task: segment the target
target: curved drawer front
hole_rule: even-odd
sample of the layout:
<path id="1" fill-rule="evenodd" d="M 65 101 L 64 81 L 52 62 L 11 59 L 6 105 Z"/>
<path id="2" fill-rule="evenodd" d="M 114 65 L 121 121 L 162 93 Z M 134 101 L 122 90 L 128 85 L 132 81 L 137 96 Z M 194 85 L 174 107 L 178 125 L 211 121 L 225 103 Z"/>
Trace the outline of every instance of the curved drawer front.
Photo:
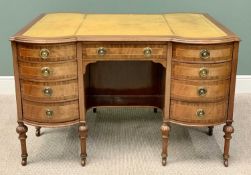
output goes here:
<path id="1" fill-rule="evenodd" d="M 216 79 L 220 80 L 222 79 L 226 79 L 230 78 L 231 72 L 231 62 L 220 63 L 214 64 L 191 64 L 178 62 L 174 61 L 172 64 L 172 78 L 176 79 L 180 79 L 199 80 L 209 80 Z"/>
<path id="2" fill-rule="evenodd" d="M 228 97 L 229 87 L 229 80 L 215 81 L 209 81 L 211 80 L 205 81 L 188 81 L 176 80 L 172 80 L 171 83 L 171 97 L 172 99 L 176 99 L 184 101 L 194 101 L 198 102 L 205 101 L 216 101 L 225 99 Z"/>
<path id="3" fill-rule="evenodd" d="M 59 103 L 36 103 L 24 100 L 23 101 L 23 116 L 25 120 L 42 123 L 52 123 L 67 122 L 79 119 L 78 101 L 67 102 Z"/>
<path id="4" fill-rule="evenodd" d="M 180 61 L 185 62 L 194 62 L 192 63 L 199 62 L 207 62 L 211 63 L 216 62 L 221 62 L 228 61 L 232 59 L 233 45 L 231 44 L 223 44 L 207 45 L 179 44 L 175 43 L 177 44 L 173 44 L 173 58 Z"/>
<path id="5" fill-rule="evenodd" d="M 133 44 L 135 45 L 127 44 L 108 44 L 104 43 L 106 44 L 92 44 L 84 45 L 83 50 L 83 57 L 86 59 L 138 59 L 166 59 L 167 47 L 167 45 L 151 44 Z"/>
<path id="6" fill-rule="evenodd" d="M 21 87 L 22 97 L 25 99 L 35 101 L 44 101 L 48 102 L 55 101 L 72 100 L 78 98 L 78 87 L 77 80 L 72 80 L 70 81 L 57 82 L 45 83 L 35 82 L 25 81 L 21 81 Z"/>
<path id="7" fill-rule="evenodd" d="M 77 63 L 74 61 L 72 61 L 64 63 L 37 63 L 21 62 L 20 60 L 19 64 L 19 68 L 20 78 L 24 79 L 28 79 L 36 81 L 39 80 L 41 81 L 46 80 L 44 81 L 51 80 L 59 80 L 72 79 L 76 79 L 77 77 Z"/>
<path id="8" fill-rule="evenodd" d="M 173 100 L 171 100 L 170 118 L 173 120 L 180 122 L 194 124 L 208 124 L 219 123 L 224 122 L 227 116 L 227 101 L 225 101 L 214 103 L 189 103 Z"/>
<path id="9" fill-rule="evenodd" d="M 76 59 L 76 44 L 74 43 L 68 43 L 64 44 L 18 44 L 18 50 L 17 55 L 19 60 L 30 61 L 35 62 L 46 61 L 50 62 L 59 61 L 71 60 Z"/>

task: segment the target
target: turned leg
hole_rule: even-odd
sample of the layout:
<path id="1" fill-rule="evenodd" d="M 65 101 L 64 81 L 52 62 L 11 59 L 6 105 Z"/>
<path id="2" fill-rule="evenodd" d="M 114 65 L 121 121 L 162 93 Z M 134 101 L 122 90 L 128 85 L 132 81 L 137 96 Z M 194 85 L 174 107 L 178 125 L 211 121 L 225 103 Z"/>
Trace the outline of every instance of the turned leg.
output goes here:
<path id="1" fill-rule="evenodd" d="M 97 112 L 97 108 L 95 106 L 93 109 L 93 113 L 96 113 Z"/>
<path id="2" fill-rule="evenodd" d="M 154 113 L 157 113 L 158 111 L 158 109 L 156 108 L 154 108 Z"/>
<path id="3" fill-rule="evenodd" d="M 224 139 L 225 139 L 224 150 L 224 155 L 223 153 L 224 165 L 226 167 L 228 167 L 229 152 L 230 144 L 230 140 L 232 137 L 231 135 L 234 131 L 234 127 L 233 129 L 232 123 L 225 123 L 227 124 L 223 127 L 223 131 L 225 132 Z"/>
<path id="4" fill-rule="evenodd" d="M 208 135 L 211 136 L 213 135 L 213 130 L 214 126 L 209 126 L 208 129 Z"/>
<path id="5" fill-rule="evenodd" d="M 87 153 L 86 152 L 86 142 L 88 129 L 86 125 L 84 124 L 80 124 L 79 129 L 80 144 L 81 148 L 81 155 L 80 153 L 81 161 L 81 165 L 84 166 L 85 166 L 86 162 Z"/>
<path id="6" fill-rule="evenodd" d="M 161 127 L 162 137 L 162 155 L 161 153 L 162 159 L 162 165 L 165 166 L 166 164 L 166 162 L 168 154 L 167 152 L 168 148 L 168 140 L 170 128 L 167 123 L 163 123 Z"/>
<path id="7" fill-rule="evenodd" d="M 26 140 L 27 136 L 26 133 L 28 130 L 27 126 L 25 126 L 23 122 L 19 122 L 18 125 L 17 129 L 16 127 L 16 131 L 19 135 L 19 139 L 21 144 L 21 155 L 22 161 L 21 163 L 24 167 L 27 163 L 27 157 L 28 157 L 26 145 Z"/>
<path id="8" fill-rule="evenodd" d="M 41 134 L 40 131 L 41 129 L 42 128 L 38 126 L 34 128 L 36 128 L 36 135 L 38 138 Z"/>

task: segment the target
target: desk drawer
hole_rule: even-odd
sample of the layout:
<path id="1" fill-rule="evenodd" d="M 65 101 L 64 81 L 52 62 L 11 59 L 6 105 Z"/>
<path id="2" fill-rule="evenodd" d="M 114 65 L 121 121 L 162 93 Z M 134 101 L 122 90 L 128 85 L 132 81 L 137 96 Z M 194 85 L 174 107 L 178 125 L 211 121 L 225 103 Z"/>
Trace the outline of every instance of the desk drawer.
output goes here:
<path id="1" fill-rule="evenodd" d="M 129 44 L 87 44 L 89 45 L 84 45 L 83 50 L 83 57 L 86 59 L 119 59 L 148 59 L 166 59 L 167 49 L 167 45 L 155 44 L 137 44 L 133 45 Z"/>
<path id="2" fill-rule="evenodd" d="M 205 63 L 209 63 L 220 62 L 229 61 L 232 59 L 233 45 L 231 44 L 225 44 L 205 45 L 185 44 L 181 44 L 175 43 L 177 44 L 173 44 L 173 59 L 184 62 L 190 62 L 194 63 L 198 62 Z"/>
<path id="3" fill-rule="evenodd" d="M 24 100 L 23 101 L 23 118 L 26 120 L 34 122 L 45 123 L 52 123 L 67 122 L 79 119 L 78 101 L 65 102 L 61 103 L 37 103 Z"/>
<path id="4" fill-rule="evenodd" d="M 190 103 L 173 100 L 171 100 L 170 118 L 173 120 L 186 123 L 197 124 L 208 124 L 219 123 L 224 122 L 227 116 L 227 101 L 223 101 L 215 103 Z"/>
<path id="5" fill-rule="evenodd" d="M 225 99 L 228 97 L 229 87 L 229 80 L 213 81 L 210 80 L 200 81 L 172 80 L 171 85 L 171 98 L 174 99 L 178 99 L 184 101 L 194 101 L 198 102 L 207 101 L 217 101 Z"/>
<path id="6" fill-rule="evenodd" d="M 37 62 L 42 62 L 40 61 L 46 62 L 63 61 L 67 60 L 71 60 L 76 59 L 76 44 L 74 43 L 67 43 L 65 44 L 18 44 L 17 49 L 18 47 L 18 50 L 17 55 L 19 60 Z"/>
<path id="7" fill-rule="evenodd" d="M 66 81 L 60 82 L 49 82 L 51 83 L 46 82 L 43 83 L 39 82 L 23 81 L 25 80 L 21 81 L 21 89 L 22 97 L 25 99 L 35 101 L 41 101 L 48 102 L 57 101 L 61 101 L 77 99 L 78 97 L 78 84 L 77 80 Z"/>
<path id="8" fill-rule="evenodd" d="M 20 60 L 19 64 L 19 68 L 20 78 L 23 79 L 27 79 L 37 81 L 59 80 L 72 79 L 76 79 L 77 77 L 77 63 L 74 61 L 65 62 L 61 63 L 39 63 L 21 62 Z"/>
<path id="9" fill-rule="evenodd" d="M 199 80 L 214 80 L 212 79 L 219 80 L 226 79 L 230 78 L 231 72 L 231 62 L 227 62 L 214 64 L 195 64 L 183 63 L 174 61 L 173 63 L 172 61 L 172 78 L 177 79 Z"/>

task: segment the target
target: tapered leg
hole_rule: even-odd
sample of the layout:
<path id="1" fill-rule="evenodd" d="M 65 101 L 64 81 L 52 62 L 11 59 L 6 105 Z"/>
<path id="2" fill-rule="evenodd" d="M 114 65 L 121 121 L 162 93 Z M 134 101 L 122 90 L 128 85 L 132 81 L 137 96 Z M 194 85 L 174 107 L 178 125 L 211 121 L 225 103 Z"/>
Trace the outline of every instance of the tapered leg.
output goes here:
<path id="1" fill-rule="evenodd" d="M 36 129 L 36 136 L 38 137 L 42 134 L 40 133 L 41 127 L 37 127 L 39 126 L 35 127 Z"/>
<path id="2" fill-rule="evenodd" d="M 162 155 L 161 153 L 162 159 L 162 165 L 164 166 L 166 165 L 166 161 L 168 154 L 168 140 L 170 128 L 167 123 L 164 122 L 161 127 L 162 137 Z"/>
<path id="3" fill-rule="evenodd" d="M 86 142 L 88 129 L 86 125 L 84 124 L 80 124 L 79 129 L 80 144 L 81 148 L 81 155 L 80 153 L 81 161 L 81 165 L 84 166 L 85 166 L 86 162 L 87 153 L 86 152 Z"/>
<path id="4" fill-rule="evenodd" d="M 28 130 L 27 126 L 25 126 L 23 122 L 19 122 L 18 125 L 17 129 L 16 127 L 16 131 L 19 135 L 19 139 L 21 144 L 21 156 L 22 160 L 21 163 L 24 167 L 27 163 L 27 157 L 28 157 L 26 145 L 26 140 L 27 136 L 26 133 Z"/>
<path id="5" fill-rule="evenodd" d="M 208 135 L 211 136 L 213 135 L 213 130 L 214 126 L 209 126 L 208 129 Z"/>
<path id="6" fill-rule="evenodd" d="M 226 167 L 228 167 L 229 151 L 230 145 L 230 141 L 232 137 L 231 135 L 234 131 L 234 129 L 231 122 L 230 123 L 226 123 L 226 124 L 223 128 L 224 133 L 225 131 L 224 140 L 225 138 L 224 150 L 224 155 L 223 153 L 224 165 Z"/>

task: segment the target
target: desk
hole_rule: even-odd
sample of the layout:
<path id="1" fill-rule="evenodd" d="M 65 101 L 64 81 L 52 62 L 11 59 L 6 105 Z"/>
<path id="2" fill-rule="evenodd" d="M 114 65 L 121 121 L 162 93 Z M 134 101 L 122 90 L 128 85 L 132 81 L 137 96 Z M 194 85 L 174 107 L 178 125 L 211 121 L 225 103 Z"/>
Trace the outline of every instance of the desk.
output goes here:
<path id="1" fill-rule="evenodd" d="M 213 135 L 213 126 L 225 123 L 223 130 L 225 141 L 223 157 L 225 166 L 228 166 L 229 150 L 231 135 L 234 131 L 232 124 L 236 73 L 238 56 L 239 38 L 234 34 L 206 14 L 190 13 L 155 14 L 91 14 L 69 13 L 42 14 L 10 39 L 12 44 L 18 115 L 18 125 L 17 130 L 21 144 L 22 156 L 22 165 L 27 165 L 26 133 L 28 129 L 26 124 L 36 126 L 36 135 L 40 136 L 40 127 L 60 127 L 78 124 L 81 147 L 81 165 L 86 165 L 86 144 L 87 134 L 86 111 L 91 108 L 96 112 L 98 106 L 112 107 L 117 106 L 129 106 L 152 107 L 154 113 L 158 110 L 163 111 L 163 123 L 161 127 L 162 137 L 162 164 L 166 165 L 168 153 L 168 138 L 170 130 L 169 124 L 173 123 L 186 126 L 209 127 L 209 135 Z"/>

